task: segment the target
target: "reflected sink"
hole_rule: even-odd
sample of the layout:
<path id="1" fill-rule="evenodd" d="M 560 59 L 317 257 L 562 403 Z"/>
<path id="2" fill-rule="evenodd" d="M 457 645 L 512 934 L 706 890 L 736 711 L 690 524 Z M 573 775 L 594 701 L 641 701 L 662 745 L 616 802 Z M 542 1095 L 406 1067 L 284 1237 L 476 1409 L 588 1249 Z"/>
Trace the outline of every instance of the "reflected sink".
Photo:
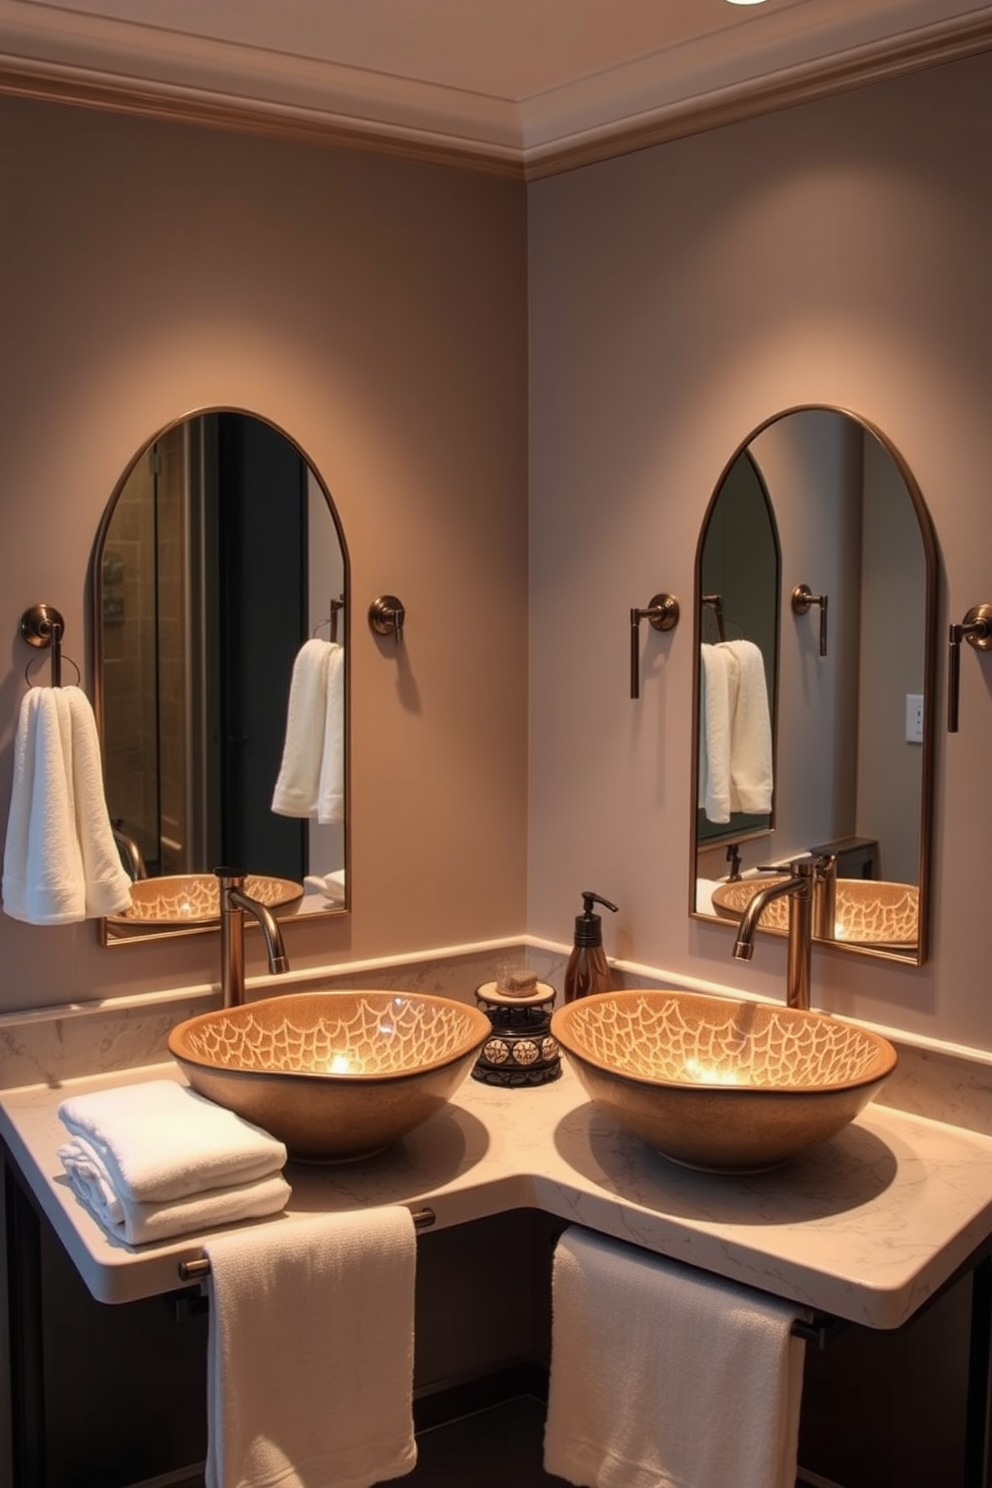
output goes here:
<path id="1" fill-rule="evenodd" d="M 776 1166 L 840 1130 L 869 1102 L 896 1065 L 896 1051 L 883 1037 L 826 1014 L 671 990 L 644 989 L 597 994 L 571 1003 L 553 1013 L 551 1029 L 594 1104 L 673 1162 L 714 1173 L 759 1172 Z"/>
<path id="2" fill-rule="evenodd" d="M 479 1049 L 492 1030 L 488 1017 L 480 1009 L 434 995 L 381 991 L 291 993 L 196 1016 L 178 1025 L 169 1035 L 169 1048 L 194 1090 L 246 1118 L 285 1142 L 292 1157 L 317 1162 L 348 1162 L 376 1154 L 443 1108 L 471 1068 Z"/>
<path id="3" fill-rule="evenodd" d="M 916 885 L 891 881 L 838 878 L 836 882 L 836 909 L 834 939 L 851 944 L 897 947 L 915 946 L 918 939 L 919 893 Z M 789 875 L 767 875 L 720 884 L 712 893 L 713 908 L 724 918 L 739 920 L 754 894 L 768 885 L 784 881 Z M 760 929 L 788 930 L 789 898 L 783 897 L 768 904 L 760 920 Z"/>
<path id="4" fill-rule="evenodd" d="M 108 923 L 118 935 L 167 925 L 206 926 L 220 922 L 218 878 L 212 872 L 142 878 L 131 885 L 131 904 L 124 912 L 108 917 Z M 282 878 L 248 874 L 245 879 L 245 892 L 281 916 L 296 909 L 303 897 L 303 884 Z"/>

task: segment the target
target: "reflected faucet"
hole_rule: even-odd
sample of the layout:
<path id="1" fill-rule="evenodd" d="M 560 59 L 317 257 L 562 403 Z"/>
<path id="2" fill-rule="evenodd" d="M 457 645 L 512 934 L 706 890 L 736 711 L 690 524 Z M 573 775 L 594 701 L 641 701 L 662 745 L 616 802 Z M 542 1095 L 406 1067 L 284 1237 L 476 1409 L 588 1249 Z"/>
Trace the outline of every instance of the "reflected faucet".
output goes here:
<path id="1" fill-rule="evenodd" d="M 819 867 L 817 860 L 794 861 L 790 866 L 790 877 L 759 890 L 751 899 L 744 912 L 733 947 L 733 958 L 746 961 L 752 960 L 754 932 L 767 905 L 780 897 L 789 896 L 787 988 L 787 1007 L 807 1010 L 810 1006 L 811 957 L 813 918 L 813 890 Z"/>
<path id="2" fill-rule="evenodd" d="M 219 882 L 221 933 L 221 972 L 222 1004 L 225 1008 L 243 1005 L 245 998 L 244 914 L 249 912 L 256 918 L 263 930 L 270 974 L 285 974 L 290 968 L 279 926 L 269 907 L 244 892 L 245 874 L 239 870 L 223 867 L 214 870 Z"/>

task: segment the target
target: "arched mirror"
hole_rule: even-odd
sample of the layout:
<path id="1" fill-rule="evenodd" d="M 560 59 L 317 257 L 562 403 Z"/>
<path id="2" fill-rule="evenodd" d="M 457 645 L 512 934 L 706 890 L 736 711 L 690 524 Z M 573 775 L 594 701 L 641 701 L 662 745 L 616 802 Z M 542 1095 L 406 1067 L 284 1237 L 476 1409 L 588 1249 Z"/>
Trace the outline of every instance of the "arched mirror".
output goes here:
<path id="1" fill-rule="evenodd" d="M 281 916 L 347 910 L 346 727 L 347 553 L 339 521 L 325 484 L 292 438 L 263 418 L 232 408 L 197 413 L 158 432 L 120 478 L 97 534 L 93 562 L 95 694 L 103 747 L 107 800 L 123 858 L 135 879 L 130 911 L 103 922 L 104 944 L 217 928 L 214 870 L 221 863 L 246 870 L 249 890 Z M 284 789 L 291 760 L 290 691 L 295 668 L 294 709 L 308 708 L 308 736 L 322 740 L 319 760 L 308 758 L 311 797 Z"/>
<path id="2" fill-rule="evenodd" d="M 808 406 L 776 415 L 754 432 L 728 461 L 706 513 L 697 550 L 694 823 L 690 913 L 737 924 L 750 898 L 777 866 L 813 853 L 826 867 L 815 913 L 816 936 L 856 953 L 920 963 L 925 959 L 933 749 L 936 615 L 936 546 L 926 505 L 904 461 L 876 428 L 848 411 Z M 760 928 L 783 935 L 787 929 L 788 898 L 769 903 Z M 710 776 L 723 769 L 731 784 L 726 794 L 713 790 Z"/>

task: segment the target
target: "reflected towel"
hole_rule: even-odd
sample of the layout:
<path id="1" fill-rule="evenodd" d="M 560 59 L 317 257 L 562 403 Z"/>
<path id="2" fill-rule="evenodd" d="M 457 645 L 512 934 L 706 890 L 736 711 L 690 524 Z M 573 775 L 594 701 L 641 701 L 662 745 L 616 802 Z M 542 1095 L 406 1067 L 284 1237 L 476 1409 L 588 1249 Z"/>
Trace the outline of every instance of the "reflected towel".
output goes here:
<path id="1" fill-rule="evenodd" d="M 283 754 L 271 805 L 272 812 L 297 817 L 308 817 L 315 812 L 323 757 L 327 691 L 327 671 L 333 644 L 318 638 L 313 638 L 304 643 L 295 660 L 291 679 Z"/>
<path id="2" fill-rule="evenodd" d="M 208 1421 L 207 1488 L 290 1488 L 333 1483 L 336 1488 L 362 1488 L 409 1472 L 417 1463 L 412 1414 L 414 1292 L 416 1244 L 411 1214 L 405 1208 L 390 1206 L 367 1211 L 314 1216 L 206 1239 L 205 1250 L 211 1264 L 208 1357 Z"/>
<path id="3" fill-rule="evenodd" d="M 725 823 L 730 821 L 731 680 L 730 675 L 731 658 L 727 650 L 719 646 L 702 644 L 700 650 L 700 700 L 698 786 L 698 802 L 708 820 L 715 823 Z"/>
<path id="4" fill-rule="evenodd" d="M 123 910 L 130 901 L 130 883 L 115 849 L 104 795 L 98 742 L 92 710 L 84 694 L 76 687 L 31 689 L 22 700 L 15 743 L 14 775 L 3 862 L 3 908 L 9 916 L 38 925 L 68 924 Z"/>
<path id="5" fill-rule="evenodd" d="M 97 1151 L 80 1136 L 58 1148 L 58 1155 L 78 1198 L 112 1237 L 132 1246 L 149 1243 L 218 1226 L 271 1215 L 284 1208 L 292 1191 L 279 1171 L 244 1183 L 198 1192 L 186 1198 L 160 1202 L 137 1202 L 116 1190 Z"/>
<path id="6" fill-rule="evenodd" d="M 724 643 L 719 647 L 731 658 L 731 673 L 736 669 L 736 685 L 731 687 L 730 758 L 730 810 L 762 815 L 771 811 L 773 790 L 772 737 L 764 662 L 760 648 L 751 641 L 737 640 Z"/>
<path id="7" fill-rule="evenodd" d="M 552 1357 L 545 1448 L 545 1470 L 587 1488 L 791 1488 L 795 1480 L 804 1344 L 789 1334 L 797 1307 L 574 1227 L 559 1242 L 554 1260 Z"/>
<path id="8" fill-rule="evenodd" d="M 58 1106 L 58 1115 L 71 1135 L 85 1139 L 102 1164 L 107 1180 L 119 1198 L 139 1202 L 174 1202 L 195 1194 L 260 1179 L 282 1169 L 288 1157 L 284 1144 L 260 1129 L 174 1080 L 156 1080 L 123 1085 L 68 1098 Z"/>
<path id="9" fill-rule="evenodd" d="M 333 644 L 326 671 L 326 689 L 323 746 L 317 796 L 317 820 L 323 824 L 336 824 L 344 821 L 344 690 L 345 656 L 344 648 Z"/>

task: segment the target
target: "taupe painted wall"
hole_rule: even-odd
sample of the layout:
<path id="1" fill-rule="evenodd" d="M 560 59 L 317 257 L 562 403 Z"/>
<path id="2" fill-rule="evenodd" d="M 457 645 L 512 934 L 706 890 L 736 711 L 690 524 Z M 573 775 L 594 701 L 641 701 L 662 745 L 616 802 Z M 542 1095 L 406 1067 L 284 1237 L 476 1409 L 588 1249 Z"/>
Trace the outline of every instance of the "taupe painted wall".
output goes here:
<path id="1" fill-rule="evenodd" d="M 526 752 L 526 202 L 522 185 L 372 157 L 7 99 L 0 100 L 0 325 L 0 587 L 5 609 L 0 684 L 0 818 L 6 820 L 15 722 L 28 650 L 16 632 L 22 610 L 41 599 L 59 606 L 67 620 L 66 651 L 84 663 L 85 593 L 91 545 L 103 508 L 129 460 L 164 423 L 199 407 L 228 404 L 263 413 L 294 436 L 328 483 L 342 519 L 353 567 L 352 772 L 354 913 L 348 920 L 291 926 L 287 944 L 294 966 L 519 934 L 525 920 Z M 0 916 L 0 1009 L 22 1008 L 216 977 L 217 937 L 199 937 L 162 948 L 99 949 L 93 925 L 41 930 Z M 399 594 L 409 614 L 403 650 L 375 641 L 363 619 L 371 599 L 383 591 Z"/>
<path id="2" fill-rule="evenodd" d="M 702 135 L 539 183 L 530 194 L 531 400 L 531 721 L 529 930 L 538 936 L 565 937 L 582 888 L 595 888 L 623 907 L 604 924 L 608 952 L 699 977 L 781 995 L 786 947 L 766 937 L 749 968 L 730 961 L 730 931 L 686 917 L 690 819 L 692 617 L 666 638 L 644 629 L 642 700 L 628 700 L 627 613 L 661 588 L 691 605 L 695 548 L 700 522 L 724 463 L 752 429 L 774 412 L 805 402 L 849 407 L 878 425 L 907 460 L 931 509 L 944 562 L 941 622 L 992 596 L 992 506 L 984 489 L 992 455 L 992 321 L 988 288 L 992 222 L 986 171 L 992 137 L 992 58 L 987 55 Z M 819 947 L 814 954 L 814 998 L 832 1010 L 992 1049 L 992 1000 L 987 991 L 983 871 L 992 838 L 988 735 L 992 714 L 992 666 L 967 649 L 962 664 L 962 731 L 938 743 L 932 959 L 920 969 L 875 963 Z M 927 702 L 944 713 L 943 654 L 938 695 Z"/>

